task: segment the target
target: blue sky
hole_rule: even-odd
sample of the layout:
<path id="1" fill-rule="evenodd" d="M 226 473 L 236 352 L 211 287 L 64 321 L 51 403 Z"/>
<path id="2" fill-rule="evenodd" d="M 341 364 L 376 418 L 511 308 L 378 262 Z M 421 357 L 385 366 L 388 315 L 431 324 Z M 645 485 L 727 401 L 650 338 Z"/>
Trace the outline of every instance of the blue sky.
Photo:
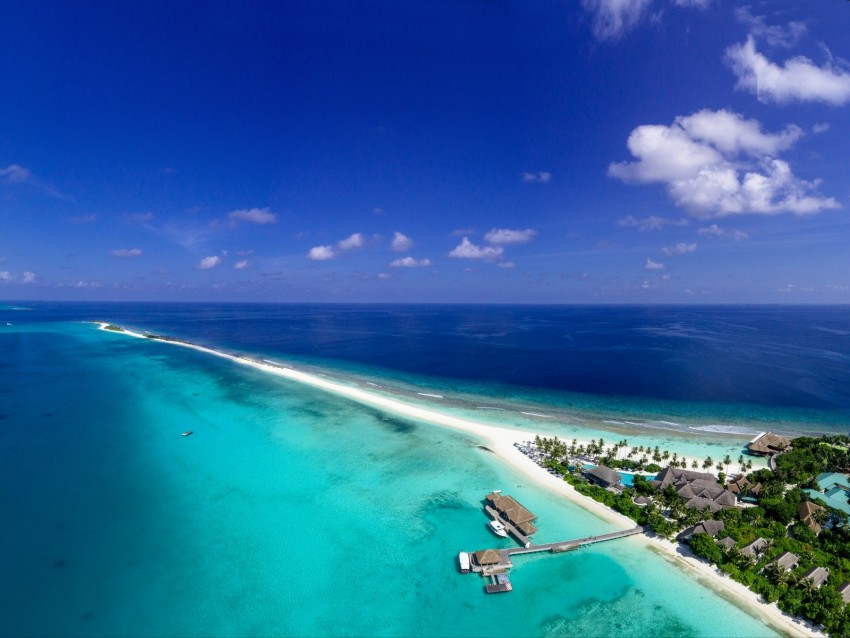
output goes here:
<path id="1" fill-rule="evenodd" d="M 840 0 L 737 4 L 715 0 L 603 0 L 520 2 L 437 0 L 410 2 L 296 0 L 262 3 L 6 2 L 0 12 L 0 299 L 576 303 L 844 303 L 850 300 L 850 3 Z"/>

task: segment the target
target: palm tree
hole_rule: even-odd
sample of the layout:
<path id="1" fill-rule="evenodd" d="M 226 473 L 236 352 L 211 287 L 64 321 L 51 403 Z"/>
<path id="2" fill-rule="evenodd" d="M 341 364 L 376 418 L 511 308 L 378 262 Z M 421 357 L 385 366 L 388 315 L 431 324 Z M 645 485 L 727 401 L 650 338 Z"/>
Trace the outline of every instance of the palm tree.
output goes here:
<path id="1" fill-rule="evenodd" d="M 713 458 L 712 460 L 711 456 L 707 457 L 703 463 L 703 469 L 707 469 L 713 466 L 714 464 Z"/>
<path id="2" fill-rule="evenodd" d="M 698 469 L 699 465 L 697 459 L 693 460 L 691 466 L 694 470 Z"/>
<path id="3" fill-rule="evenodd" d="M 724 456 L 723 463 L 727 468 L 730 464 L 731 466 L 732 461 L 731 457 L 728 454 Z"/>
<path id="4" fill-rule="evenodd" d="M 744 458 L 742 454 L 738 456 L 739 472 L 739 473 L 743 473 L 744 467 Z"/>

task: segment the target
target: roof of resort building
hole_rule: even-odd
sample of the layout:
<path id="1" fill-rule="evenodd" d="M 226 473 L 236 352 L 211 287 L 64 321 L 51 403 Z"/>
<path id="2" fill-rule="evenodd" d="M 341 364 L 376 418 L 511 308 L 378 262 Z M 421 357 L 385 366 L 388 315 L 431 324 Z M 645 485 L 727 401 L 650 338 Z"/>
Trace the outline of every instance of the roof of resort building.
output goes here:
<path id="1" fill-rule="evenodd" d="M 736 545 L 736 541 L 729 536 L 723 538 L 716 541 L 717 544 L 727 550 L 730 549 Z"/>
<path id="2" fill-rule="evenodd" d="M 517 523 L 516 526 L 525 536 L 531 536 L 539 530 L 530 522 Z"/>
<path id="3" fill-rule="evenodd" d="M 708 520 L 687 528 L 680 533 L 677 537 L 677 539 L 687 539 L 698 533 L 706 533 L 713 537 L 725 529 L 725 525 L 723 521 L 712 520 Z"/>
<path id="4" fill-rule="evenodd" d="M 817 476 L 817 482 L 822 491 L 811 489 L 803 490 L 813 499 L 820 498 L 831 507 L 850 514 L 850 503 L 848 503 L 848 497 L 850 497 L 850 478 L 848 475 L 839 473 L 825 473 Z"/>
<path id="5" fill-rule="evenodd" d="M 744 495 L 751 494 L 758 495 L 762 488 L 762 483 L 757 483 L 753 484 L 742 473 L 730 479 L 727 485 L 727 489 L 734 494 L 739 495 Z"/>
<path id="6" fill-rule="evenodd" d="M 588 477 L 607 486 L 615 485 L 621 482 L 621 478 L 619 474 L 612 469 L 605 466 L 599 465 L 584 472 Z"/>
<path id="7" fill-rule="evenodd" d="M 489 565 L 501 563 L 501 555 L 497 550 L 491 549 L 479 551 L 474 553 L 475 560 L 478 565 Z"/>
<path id="8" fill-rule="evenodd" d="M 639 495 L 632 500 L 637 505 L 643 507 L 648 505 L 652 502 L 651 498 L 643 495 Z"/>
<path id="9" fill-rule="evenodd" d="M 817 589 L 827 581 L 829 574 L 829 569 L 824 567 L 814 567 L 803 574 L 800 580 L 811 580 Z"/>
<path id="10" fill-rule="evenodd" d="M 850 581 L 847 581 L 835 589 L 841 595 L 845 603 L 850 603 Z"/>
<path id="11" fill-rule="evenodd" d="M 798 507 L 798 515 L 801 521 L 811 529 L 815 534 L 819 534 L 822 530 L 822 527 L 817 519 L 820 513 L 827 511 L 822 507 L 810 501 L 801 501 Z"/>
<path id="12" fill-rule="evenodd" d="M 765 539 L 760 537 L 744 546 L 741 550 L 741 554 L 753 557 L 760 553 L 768 546 L 769 542 Z"/>
<path id="13" fill-rule="evenodd" d="M 787 551 L 785 551 L 772 563 L 785 570 L 793 570 L 797 565 L 799 561 L 799 557 L 795 554 Z"/>
<path id="14" fill-rule="evenodd" d="M 536 516 L 516 501 L 513 497 L 494 492 L 486 496 L 487 502 L 497 511 L 504 516 L 511 522 L 516 525 L 527 523 L 536 519 Z"/>
<path id="15" fill-rule="evenodd" d="M 786 437 L 769 432 L 765 432 L 756 437 L 746 445 L 746 449 L 751 453 L 763 455 L 768 455 L 785 450 L 790 444 L 790 440 Z"/>
<path id="16" fill-rule="evenodd" d="M 661 471 L 656 478 L 649 483 L 656 489 L 662 490 L 672 486 L 684 500 L 686 508 L 703 510 L 707 509 L 715 513 L 723 507 L 734 507 L 738 503 L 734 494 L 719 484 L 713 474 L 685 470 L 672 467 L 668 467 Z"/>

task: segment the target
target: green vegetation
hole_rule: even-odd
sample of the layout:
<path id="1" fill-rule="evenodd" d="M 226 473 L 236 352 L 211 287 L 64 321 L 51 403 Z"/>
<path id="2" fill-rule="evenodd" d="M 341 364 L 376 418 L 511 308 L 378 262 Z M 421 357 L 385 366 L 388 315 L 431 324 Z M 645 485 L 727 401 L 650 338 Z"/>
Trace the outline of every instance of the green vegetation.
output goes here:
<path id="1" fill-rule="evenodd" d="M 119 326 L 111 324 L 107 324 L 103 326 L 103 329 L 106 330 L 117 332 L 124 332 L 124 329 Z"/>
<path id="2" fill-rule="evenodd" d="M 826 472 L 850 473 L 850 436 L 825 436 L 820 438 L 802 437 L 794 440 L 791 448 L 774 459 L 775 470 L 761 469 L 746 475 L 751 484 L 762 483 L 754 506 L 723 509 L 714 514 L 687 508 L 672 486 L 661 492 L 656 491 L 643 475 L 635 475 L 633 486 L 618 492 L 605 489 L 589 482 L 581 473 L 581 462 L 586 461 L 622 469 L 652 471 L 662 468 L 649 459 L 670 460 L 668 465 L 696 469 L 715 467 L 725 479 L 721 469 L 752 469 L 741 455 L 736 465 L 728 456 L 718 463 L 709 458 L 702 461 L 682 459 L 656 449 L 633 448 L 622 458 L 627 441 L 606 449 L 602 440 L 587 446 L 569 445 L 557 439 L 536 438 L 535 443 L 544 454 L 543 466 L 561 474 L 578 492 L 594 499 L 631 518 L 660 536 L 670 538 L 684 528 L 712 518 L 724 522 L 724 530 L 718 537 L 730 537 L 736 544 L 727 550 L 708 534 L 695 534 L 688 541 L 692 552 L 760 595 L 767 602 L 776 602 L 783 611 L 819 624 L 832 636 L 850 637 L 850 606 L 845 604 L 836 588 L 850 580 L 850 526 L 847 513 L 827 507 L 823 501 L 815 500 L 826 509 L 814 513 L 815 522 L 824 528 L 818 533 L 799 519 L 799 504 L 812 499 L 802 489 L 816 486 L 817 475 Z M 828 581 L 819 588 L 802 574 L 815 567 L 826 567 L 829 571 Z M 800 558 L 795 568 L 787 571 L 773 563 L 783 552 L 790 552 Z M 742 547 L 759 538 L 766 539 L 767 545 L 750 557 L 741 552 Z M 652 503 L 642 508 L 633 501 L 638 496 L 652 496 Z"/>

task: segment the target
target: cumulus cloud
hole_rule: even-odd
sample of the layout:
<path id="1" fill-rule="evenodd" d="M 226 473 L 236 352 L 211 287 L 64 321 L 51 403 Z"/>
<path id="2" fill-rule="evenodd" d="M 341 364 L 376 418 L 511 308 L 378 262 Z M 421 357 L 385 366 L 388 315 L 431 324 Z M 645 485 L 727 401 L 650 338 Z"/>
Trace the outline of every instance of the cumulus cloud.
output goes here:
<path id="1" fill-rule="evenodd" d="M 113 257 L 122 258 L 131 258 L 138 257 L 143 255 L 143 251 L 138 248 L 131 248 L 129 249 L 116 249 L 111 251 L 110 253 Z"/>
<path id="2" fill-rule="evenodd" d="M 618 226 L 625 227 L 635 227 L 642 232 L 648 230 L 660 230 L 667 226 L 687 226 L 689 222 L 685 219 L 680 219 L 664 218 L 656 216 L 650 216 L 646 218 L 637 218 L 628 214 L 625 218 L 621 219 L 617 222 Z"/>
<path id="3" fill-rule="evenodd" d="M 647 258 L 644 268 L 647 270 L 663 270 L 666 266 L 662 263 L 658 263 L 653 261 L 649 258 Z"/>
<path id="4" fill-rule="evenodd" d="M 592 30 L 595 37 L 600 40 L 617 40 L 629 31 L 636 27 L 650 6 L 652 0 L 582 0 L 582 6 L 592 17 Z"/>
<path id="5" fill-rule="evenodd" d="M 668 256 L 679 255 L 694 252 L 697 250 L 697 243 L 687 243 L 681 242 L 672 246 L 660 248 L 660 252 Z"/>
<path id="6" fill-rule="evenodd" d="M 336 256 L 332 246 L 323 245 L 311 248 L 307 255 L 307 259 L 314 261 L 323 261 L 332 259 Z"/>
<path id="7" fill-rule="evenodd" d="M 202 259 L 197 266 L 197 268 L 203 270 L 210 269 L 215 267 L 221 263 L 221 257 L 217 256 L 209 256 Z"/>
<path id="8" fill-rule="evenodd" d="M 390 274 L 381 272 L 377 275 L 378 279 L 385 280 L 391 279 L 392 277 Z"/>
<path id="9" fill-rule="evenodd" d="M 699 228 L 697 232 L 702 236 L 712 238 L 728 238 L 737 241 L 747 240 L 750 236 L 745 231 L 721 228 L 716 224 L 709 225 L 711 226 Z"/>
<path id="10" fill-rule="evenodd" d="M 355 233 L 338 242 L 337 247 L 341 250 L 349 250 L 357 248 L 361 248 L 364 244 L 364 236 L 360 233 Z"/>
<path id="11" fill-rule="evenodd" d="M 394 232 L 393 238 L 391 244 L 391 250 L 398 252 L 405 252 L 411 249 L 413 245 L 413 241 L 407 236 L 399 232 Z"/>
<path id="12" fill-rule="evenodd" d="M 536 235 L 538 231 L 531 229 L 518 230 L 508 229 L 494 229 L 487 232 L 483 238 L 489 243 L 498 245 L 519 244 L 529 243 Z"/>
<path id="13" fill-rule="evenodd" d="M 31 172 L 27 168 L 17 164 L 11 164 L 4 168 L 0 168 L 0 179 L 7 184 L 22 183 L 26 182 L 31 177 Z"/>
<path id="14" fill-rule="evenodd" d="M 547 183 L 551 180 L 552 176 L 550 172 L 545 171 L 541 171 L 536 173 L 530 172 L 522 172 L 522 181 L 526 183 L 531 183 L 536 182 L 543 183 Z"/>
<path id="15" fill-rule="evenodd" d="M 233 267 L 238 270 L 243 270 L 249 268 L 251 264 L 249 260 L 241 260 L 237 262 L 236 262 Z"/>
<path id="16" fill-rule="evenodd" d="M 413 257 L 407 256 L 407 257 L 396 259 L 389 264 L 390 267 L 405 267 L 409 268 L 426 267 L 431 265 L 431 261 L 426 258 L 419 260 L 414 259 Z"/>
<path id="17" fill-rule="evenodd" d="M 31 284 L 35 282 L 36 278 L 36 273 L 29 271 L 25 271 L 22 276 L 22 283 L 27 284 Z"/>
<path id="18" fill-rule="evenodd" d="M 274 224 L 278 221 L 276 214 L 271 212 L 269 208 L 255 208 L 234 210 L 228 213 L 227 217 L 233 223 L 244 222 L 262 225 L 270 224 Z"/>
<path id="19" fill-rule="evenodd" d="M 608 175 L 632 183 L 663 183 L 674 202 L 699 218 L 749 213 L 766 214 L 792 213 L 799 215 L 815 213 L 828 208 L 838 208 L 840 204 L 833 198 L 822 198 L 813 193 L 820 183 L 801 180 L 793 175 L 788 163 L 775 156 L 790 147 L 804 134 L 799 127 L 792 125 L 775 134 L 763 133 L 757 120 L 746 120 L 739 114 L 723 110 L 717 111 L 703 110 L 688 116 L 678 116 L 672 125 L 642 125 L 633 130 L 628 139 L 627 146 L 637 161 L 610 164 Z"/>
<path id="20" fill-rule="evenodd" d="M 735 10 L 735 14 L 738 20 L 748 25 L 752 36 L 765 42 L 772 47 L 780 47 L 789 48 L 795 45 L 808 29 L 803 22 L 791 21 L 786 26 L 778 25 L 767 25 L 763 16 L 755 16 L 751 14 L 748 7 L 742 7 Z"/>
<path id="21" fill-rule="evenodd" d="M 450 252 L 449 256 L 454 258 L 473 259 L 482 259 L 486 260 L 497 259 L 501 257 L 503 252 L 503 248 L 490 246 L 480 247 L 470 242 L 468 238 L 464 237 L 461 243 Z"/>
<path id="22" fill-rule="evenodd" d="M 0 282 L 8 282 L 12 281 L 13 277 L 13 275 L 8 271 L 0 271 Z"/>
<path id="23" fill-rule="evenodd" d="M 781 66 L 773 63 L 756 50 L 754 36 L 749 36 L 744 44 L 737 44 L 727 48 L 726 61 L 737 78 L 736 88 L 753 93 L 762 103 L 773 102 L 782 104 L 794 101 L 818 101 L 836 105 L 842 105 L 850 101 L 850 73 L 837 67 L 829 59 L 823 67 L 818 66 L 802 55 L 788 60 Z"/>
<path id="24" fill-rule="evenodd" d="M 820 134 L 829 131 L 831 127 L 829 123 L 817 123 L 812 126 L 812 132 L 816 134 Z"/>

